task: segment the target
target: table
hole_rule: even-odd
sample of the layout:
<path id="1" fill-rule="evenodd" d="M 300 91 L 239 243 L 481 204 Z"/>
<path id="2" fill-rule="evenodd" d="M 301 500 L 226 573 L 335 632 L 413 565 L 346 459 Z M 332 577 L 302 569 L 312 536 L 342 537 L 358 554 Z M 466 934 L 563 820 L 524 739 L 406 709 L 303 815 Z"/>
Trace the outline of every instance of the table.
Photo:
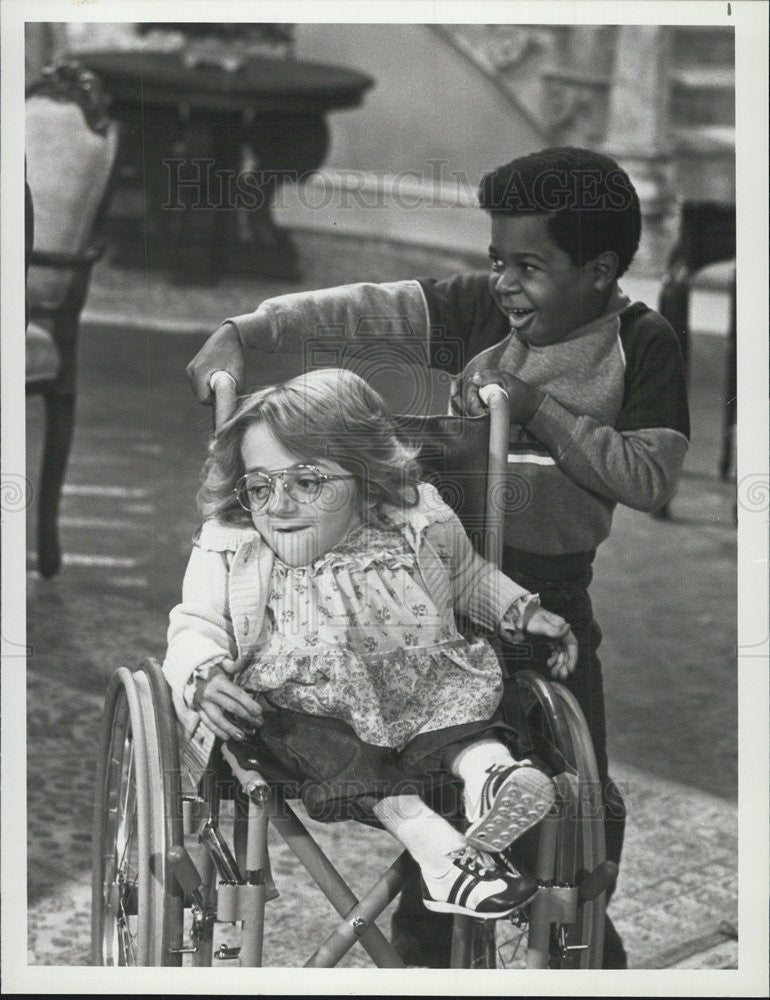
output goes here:
<path id="1" fill-rule="evenodd" d="M 190 64 L 183 52 L 101 51 L 78 55 L 79 60 L 100 77 L 111 97 L 110 112 L 122 122 L 124 134 L 122 161 L 124 170 L 138 178 L 144 198 L 144 225 L 138 223 L 119 251 L 123 263 L 172 269 L 177 281 L 214 282 L 221 273 L 253 273 L 291 279 L 298 278 L 297 254 L 289 234 L 274 223 L 270 206 L 282 182 L 296 180 L 322 165 L 328 146 L 327 114 L 333 110 L 357 106 L 374 82 L 370 76 L 344 67 L 265 56 L 247 58 L 237 70 L 227 70 L 215 62 Z"/>

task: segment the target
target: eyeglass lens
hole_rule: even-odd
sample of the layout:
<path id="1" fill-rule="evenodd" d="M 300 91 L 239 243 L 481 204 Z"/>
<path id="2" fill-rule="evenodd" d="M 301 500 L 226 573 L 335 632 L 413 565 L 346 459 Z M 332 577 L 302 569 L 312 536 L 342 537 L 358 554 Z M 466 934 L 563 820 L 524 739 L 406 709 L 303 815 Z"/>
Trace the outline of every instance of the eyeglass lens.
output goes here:
<path id="1" fill-rule="evenodd" d="M 275 480 L 280 479 L 284 489 L 291 498 L 300 503 L 306 503 L 314 501 L 320 493 L 324 480 L 316 474 L 306 470 L 286 470 L 270 476 L 258 473 L 250 475 L 242 481 L 238 497 L 250 508 L 259 509 L 267 503 L 274 488 Z"/>

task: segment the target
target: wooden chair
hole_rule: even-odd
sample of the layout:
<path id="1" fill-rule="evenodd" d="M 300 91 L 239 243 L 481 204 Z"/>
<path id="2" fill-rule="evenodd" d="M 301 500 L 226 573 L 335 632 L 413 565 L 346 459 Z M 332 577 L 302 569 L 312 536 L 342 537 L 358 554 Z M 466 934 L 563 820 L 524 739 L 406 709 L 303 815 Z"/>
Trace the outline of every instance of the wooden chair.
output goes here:
<path id="1" fill-rule="evenodd" d="M 98 78 L 70 61 L 44 71 L 42 77 L 28 88 L 25 102 L 27 315 L 28 322 L 25 341 L 27 393 L 42 393 L 45 409 L 45 436 L 38 504 L 38 570 L 45 578 L 57 573 L 61 564 L 58 524 L 59 500 L 71 446 L 76 394 L 76 353 L 80 314 L 87 295 L 91 266 L 101 253 L 101 248 L 92 244 L 93 234 L 106 203 L 114 173 L 118 143 L 118 126 L 106 117 L 106 101 Z"/>
<path id="2" fill-rule="evenodd" d="M 736 231 L 735 206 L 710 202 L 685 202 L 682 208 L 679 236 L 669 256 L 659 299 L 658 310 L 671 324 L 679 339 L 686 370 L 689 375 L 690 347 L 690 327 L 689 312 L 692 284 L 699 271 L 708 265 L 723 261 L 734 260 L 736 255 Z M 729 289 L 730 301 L 730 319 L 725 361 L 722 444 L 719 462 L 719 475 L 722 480 L 727 480 L 732 461 L 733 439 L 736 420 L 736 282 L 734 271 Z M 655 515 L 664 519 L 669 517 L 669 505 L 665 504 Z"/>

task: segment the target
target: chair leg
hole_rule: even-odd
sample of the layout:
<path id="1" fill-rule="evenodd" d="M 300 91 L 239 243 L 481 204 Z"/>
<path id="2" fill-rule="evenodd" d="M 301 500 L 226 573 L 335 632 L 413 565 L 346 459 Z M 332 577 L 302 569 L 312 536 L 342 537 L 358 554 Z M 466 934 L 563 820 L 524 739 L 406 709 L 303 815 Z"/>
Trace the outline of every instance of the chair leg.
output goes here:
<path id="1" fill-rule="evenodd" d="M 662 287 L 658 304 L 658 311 L 671 325 L 679 340 L 686 374 L 689 372 L 689 308 L 691 275 L 686 262 L 675 257 L 669 264 L 662 280 Z"/>
<path id="2" fill-rule="evenodd" d="M 689 363 L 690 347 L 689 324 L 690 273 L 686 262 L 675 250 L 670 260 L 664 277 L 658 304 L 658 311 L 671 325 L 679 340 L 686 377 L 689 375 Z M 667 521 L 670 517 L 670 504 L 666 503 L 653 513 L 654 518 Z"/>
<path id="3" fill-rule="evenodd" d="M 58 528 L 58 514 L 62 485 L 70 453 L 74 423 L 74 396 L 48 392 L 44 394 L 45 416 L 45 434 L 38 511 L 38 570 L 43 577 L 51 577 L 59 571 L 61 564 L 61 555 Z"/>
<path id="4" fill-rule="evenodd" d="M 723 425 L 722 446 L 719 464 L 719 476 L 722 481 L 728 481 L 733 457 L 734 436 L 737 418 L 737 388 L 736 285 L 734 274 L 730 290 L 730 323 L 725 358 Z"/>

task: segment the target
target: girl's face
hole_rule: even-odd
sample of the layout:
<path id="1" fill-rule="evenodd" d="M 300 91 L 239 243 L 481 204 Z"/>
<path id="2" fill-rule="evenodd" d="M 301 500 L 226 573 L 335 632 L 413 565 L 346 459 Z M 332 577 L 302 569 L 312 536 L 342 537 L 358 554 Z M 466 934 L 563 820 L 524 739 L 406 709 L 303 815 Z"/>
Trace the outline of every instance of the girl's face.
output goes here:
<path id="1" fill-rule="evenodd" d="M 302 503 L 290 496 L 280 478 L 272 480 L 270 496 L 264 506 L 251 512 L 253 524 L 265 542 L 285 564 L 292 566 L 306 566 L 331 549 L 354 527 L 361 523 L 360 505 L 355 480 L 347 478 L 324 483 L 316 500 Z M 264 421 L 247 428 L 241 443 L 241 453 L 246 473 L 261 472 L 269 475 L 298 466 L 313 465 L 325 474 L 347 476 L 346 470 L 331 460 L 319 459 L 309 463 L 291 454 L 278 442 Z"/>

